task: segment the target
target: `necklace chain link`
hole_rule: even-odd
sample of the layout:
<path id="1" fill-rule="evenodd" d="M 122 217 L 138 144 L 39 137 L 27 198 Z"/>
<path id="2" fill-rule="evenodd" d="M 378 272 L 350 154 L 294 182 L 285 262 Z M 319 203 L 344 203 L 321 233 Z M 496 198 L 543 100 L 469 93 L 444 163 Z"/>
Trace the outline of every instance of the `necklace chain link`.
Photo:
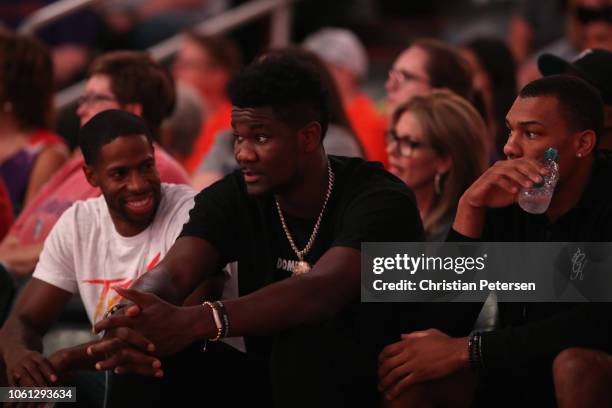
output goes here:
<path id="1" fill-rule="evenodd" d="M 326 196 L 312 233 L 305 247 L 301 250 L 298 249 L 286 223 L 278 200 L 275 196 L 275 203 L 283 229 L 292 249 L 298 257 L 299 261 L 303 261 L 305 257 L 310 250 L 316 238 L 322 219 L 324 213 L 333 188 L 335 177 L 328 160 L 327 168 L 328 172 L 328 186 Z"/>

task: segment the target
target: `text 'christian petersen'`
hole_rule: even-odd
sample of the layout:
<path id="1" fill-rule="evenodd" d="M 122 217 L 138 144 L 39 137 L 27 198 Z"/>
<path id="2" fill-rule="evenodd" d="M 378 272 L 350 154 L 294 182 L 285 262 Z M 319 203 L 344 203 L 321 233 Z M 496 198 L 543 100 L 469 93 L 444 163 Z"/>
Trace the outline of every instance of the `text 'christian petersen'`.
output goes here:
<path id="1" fill-rule="evenodd" d="M 395 282 L 385 282 L 382 280 L 375 280 L 373 283 L 373 289 L 377 291 L 486 291 L 536 291 L 536 284 L 532 282 L 506 282 L 496 281 L 492 282 L 483 279 L 478 282 L 464 282 L 461 280 L 448 281 L 444 280 L 438 282 L 428 279 L 421 280 L 417 282 L 403 279 Z"/>

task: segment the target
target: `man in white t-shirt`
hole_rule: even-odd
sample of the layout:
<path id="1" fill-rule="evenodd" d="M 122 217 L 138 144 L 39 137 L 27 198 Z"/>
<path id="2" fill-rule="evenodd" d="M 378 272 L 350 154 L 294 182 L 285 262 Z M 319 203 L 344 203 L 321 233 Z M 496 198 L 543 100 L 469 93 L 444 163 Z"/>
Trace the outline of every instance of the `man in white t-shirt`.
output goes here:
<path id="1" fill-rule="evenodd" d="M 79 369 L 94 369 L 94 363 L 86 353 L 87 344 L 61 350 L 46 358 L 42 354 L 41 339 L 73 294 L 79 292 L 92 325 L 101 319 L 120 298 L 112 287 L 129 287 L 134 280 L 155 266 L 172 245 L 179 234 L 193 204 L 194 191 L 188 186 L 161 183 L 155 163 L 151 134 L 142 119 L 130 113 L 119 110 L 107 110 L 95 116 L 80 131 L 80 144 L 85 160 L 83 170 L 89 183 L 102 190 L 103 196 L 83 201 L 78 201 L 63 214 L 48 237 L 32 279 L 22 291 L 10 316 L 0 333 L 0 356 L 7 368 L 0 370 L 0 379 L 5 372 L 11 386 L 42 386 L 55 384 L 64 373 Z M 154 346 L 129 329 L 119 334 L 119 338 L 140 344 L 142 353 L 137 350 L 126 351 L 142 361 L 149 361 L 150 375 L 155 375 L 160 366 L 158 360 L 146 352 L 154 352 Z"/>

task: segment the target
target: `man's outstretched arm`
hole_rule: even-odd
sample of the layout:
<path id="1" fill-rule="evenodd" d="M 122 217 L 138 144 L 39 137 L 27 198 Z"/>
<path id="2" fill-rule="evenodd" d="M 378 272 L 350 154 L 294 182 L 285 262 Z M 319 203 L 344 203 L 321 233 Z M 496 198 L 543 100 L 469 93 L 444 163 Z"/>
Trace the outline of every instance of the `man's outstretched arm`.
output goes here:
<path id="1" fill-rule="evenodd" d="M 219 255 L 216 249 L 206 240 L 188 236 L 178 238 L 161 262 L 150 271 L 142 275 L 129 288 L 142 292 L 151 293 L 166 301 L 175 305 L 181 305 L 184 301 L 202 282 L 211 277 L 219 270 Z M 123 300 L 124 304 L 131 302 Z"/>
<path id="2" fill-rule="evenodd" d="M 344 247 L 334 247 L 324 254 L 309 273 L 276 282 L 246 296 L 231 300 L 224 301 L 229 318 L 229 336 L 256 335 L 270 334 L 301 323 L 319 321 L 331 317 L 349 302 L 358 297 L 360 281 L 360 252 L 352 248 Z M 201 306 L 179 307 L 165 302 L 156 296 L 138 291 L 118 289 L 119 293 L 135 302 L 137 306 L 128 308 L 126 314 L 130 314 L 130 309 L 139 308 L 138 316 L 113 316 L 95 325 L 97 331 L 113 329 L 124 326 L 132 328 L 154 343 L 158 354 L 162 356 L 171 355 L 197 340 L 203 340 L 215 337 L 217 329 L 210 309 Z M 109 351 L 110 343 L 106 340 L 90 348 L 95 355 L 103 356 Z M 106 369 L 115 368 L 106 361 L 101 362 Z"/>
<path id="3" fill-rule="evenodd" d="M 333 247 L 325 253 L 308 273 L 289 278 L 267 286 L 246 296 L 224 302 L 230 319 L 230 336 L 254 335 L 265 335 L 304 323 L 321 321 L 332 317 L 350 302 L 359 297 L 361 260 L 359 250 L 347 247 Z M 209 327 L 200 320 L 198 331 L 205 338 L 210 337 Z M 212 335 L 216 333 L 214 325 Z"/>
<path id="4" fill-rule="evenodd" d="M 49 328 L 53 324 L 72 295 L 71 293 L 38 279 L 33 278 L 22 291 L 10 316 L 0 333 L 0 354 L 5 362 L 7 379 L 10 384 L 24 386 L 47 386 L 56 382 L 62 374 L 73 370 L 82 369 L 94 370 L 97 359 L 87 352 L 88 346 L 98 341 L 59 350 L 46 358 L 42 355 L 42 338 Z M 114 349 L 120 356 L 124 353 L 128 353 L 131 359 L 139 362 L 139 372 L 148 375 L 155 375 L 160 367 L 159 359 L 146 354 L 154 351 L 153 344 L 132 330 L 122 328 L 113 333 L 117 340 L 114 344 Z"/>

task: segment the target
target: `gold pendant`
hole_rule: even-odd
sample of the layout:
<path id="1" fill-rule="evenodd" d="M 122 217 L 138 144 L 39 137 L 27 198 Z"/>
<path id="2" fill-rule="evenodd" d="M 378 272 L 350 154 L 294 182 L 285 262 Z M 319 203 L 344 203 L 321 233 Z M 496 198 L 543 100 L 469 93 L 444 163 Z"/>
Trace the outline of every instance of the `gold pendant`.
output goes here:
<path id="1" fill-rule="evenodd" d="M 299 261 L 297 262 L 296 262 L 294 267 L 293 270 L 293 275 L 300 275 L 309 272 L 311 268 L 307 261 Z"/>

